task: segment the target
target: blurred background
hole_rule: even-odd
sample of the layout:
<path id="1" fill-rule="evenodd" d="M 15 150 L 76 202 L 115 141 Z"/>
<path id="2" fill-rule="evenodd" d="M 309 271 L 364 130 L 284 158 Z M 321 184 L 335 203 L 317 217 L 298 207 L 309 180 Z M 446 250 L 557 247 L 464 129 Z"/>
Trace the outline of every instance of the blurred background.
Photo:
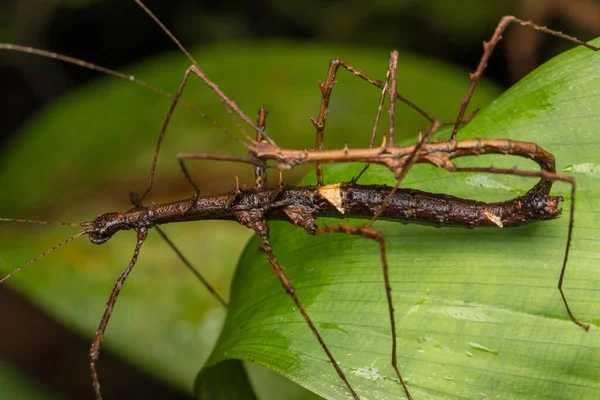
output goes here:
<path id="1" fill-rule="evenodd" d="M 282 39 L 338 46 L 356 46 L 381 49 L 383 63 L 390 49 L 402 50 L 433 59 L 442 59 L 472 71 L 481 56 L 481 42 L 489 38 L 502 15 L 511 14 L 587 40 L 600 35 L 600 0 L 510 0 L 498 2 L 424 0 L 320 1 L 308 0 L 303 2 L 266 0 L 262 1 L 168 1 L 146 0 L 146 4 L 187 47 L 237 42 L 257 42 L 265 40 Z M 14 43 L 46 49 L 90 61 L 105 67 L 118 70 L 129 64 L 174 49 L 174 45 L 132 1 L 54 0 L 50 1 L 8 0 L 0 3 L 0 42 Z M 27 386 L 40 388 L 40 398 L 91 398 L 89 373 L 71 365 L 72 358 L 88 353 L 89 342 L 53 320 L 10 289 L 2 286 L 0 290 L 0 362 L 1 379 L 29 382 Z M 75 88 L 99 77 L 94 72 L 40 58 L 2 52 L 0 56 L 0 170 L 3 157 L 11 152 L 13 136 L 36 111 Z M 513 26 L 489 63 L 486 78 L 506 88 L 544 60 L 568 48 L 572 44 Z M 189 398 L 186 393 L 104 352 L 101 361 L 104 369 L 112 371 L 103 384 L 109 389 L 111 399 L 153 398 L 176 399 Z M 323 80 L 328 62 L 321 59 Z M 359 60 L 347 60 L 359 67 Z M 165 89 L 175 91 L 176 85 Z M 3 385 L 0 379 L 0 398 Z"/>

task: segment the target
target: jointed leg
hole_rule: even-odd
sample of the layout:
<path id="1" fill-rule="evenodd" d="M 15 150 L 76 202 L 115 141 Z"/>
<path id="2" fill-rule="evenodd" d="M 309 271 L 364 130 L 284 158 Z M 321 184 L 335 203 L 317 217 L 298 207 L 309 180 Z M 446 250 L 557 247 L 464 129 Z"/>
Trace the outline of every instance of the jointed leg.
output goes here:
<path id="1" fill-rule="evenodd" d="M 574 323 L 586 330 L 589 330 L 589 325 L 578 320 L 571 311 L 562 287 L 568 261 L 568 257 L 570 249 L 574 222 L 575 200 L 575 191 L 576 187 L 574 178 L 568 175 L 555 173 L 542 170 L 540 171 L 524 171 L 516 168 L 510 169 L 504 169 L 489 167 L 468 167 L 464 168 L 456 168 L 450 172 L 474 172 L 531 177 L 539 177 L 549 182 L 562 181 L 571 185 L 571 203 L 569 213 L 569 223 L 564 256 L 560 274 L 557 286 L 562 298 L 568 314 Z M 551 187 L 550 183 L 547 187 L 549 191 Z"/>
<path id="2" fill-rule="evenodd" d="M 388 79 L 387 75 L 385 81 L 375 80 L 367 76 L 363 71 L 359 71 L 349 64 L 342 60 L 336 59 L 331 59 L 325 82 L 320 82 L 319 87 L 322 93 L 322 97 L 319 115 L 317 119 L 310 119 L 317 130 L 316 150 L 322 150 L 325 125 L 328 114 L 330 97 L 334 84 L 336 83 L 335 78 L 339 68 L 342 67 L 356 76 L 377 87 L 385 91 L 387 91 Z M 392 78 L 392 88 L 388 90 L 396 95 L 390 95 L 392 103 L 397 99 L 415 110 L 433 124 L 441 122 L 407 99 L 397 92 L 395 83 L 397 75 L 398 52 L 392 52 L 390 63 L 394 62 L 393 67 L 391 63 L 389 71 L 394 70 Z M 317 185 L 323 185 L 323 173 L 321 163 L 316 163 L 317 179 Z M 390 143 L 393 143 L 393 126 L 390 132 Z M 395 107 L 391 104 L 390 110 Z M 393 115 L 389 117 L 393 120 Z"/>
<path id="3" fill-rule="evenodd" d="M 106 327 L 112 314 L 114 306 L 123 285 L 128 276 L 135 265 L 142 245 L 146 239 L 148 231 L 148 228 L 139 228 L 137 236 L 137 243 L 131 260 L 128 266 L 122 274 L 117 280 L 106 305 L 105 311 L 98 327 L 89 352 L 90 362 L 90 367 L 96 400 L 101 400 L 102 398 L 98 376 L 96 369 L 96 363 L 99 359 L 100 349 Z"/>
<path id="4" fill-rule="evenodd" d="M 373 148 L 381 114 L 386 94 L 388 90 L 388 86 L 391 75 L 390 69 L 388 69 L 388 73 L 386 75 L 385 83 L 381 93 L 379 104 L 374 124 L 370 143 L 369 148 Z M 351 182 L 356 183 L 359 179 L 369 167 L 371 163 L 366 163 L 364 168 L 360 172 Z M 398 53 L 396 52 L 392 52 L 391 58 L 395 56 L 397 59 Z M 390 64 L 391 66 L 391 59 Z"/>
<path id="5" fill-rule="evenodd" d="M 390 192 L 369 223 L 367 223 L 367 227 L 371 227 L 385 209 L 396 192 L 407 173 L 417 160 L 420 150 L 439 129 L 444 124 L 440 121 L 436 120 L 436 122 L 429 128 L 424 136 L 419 138 L 413 150 L 398 169 L 395 170 L 396 184 Z"/>
<path id="6" fill-rule="evenodd" d="M 386 255 L 385 237 L 380 231 L 372 229 L 366 226 L 352 226 L 343 224 L 339 225 L 330 224 L 318 229 L 316 234 L 331 233 L 345 233 L 349 235 L 358 235 L 377 241 L 380 247 L 383 274 L 391 327 L 392 345 L 392 350 L 391 363 L 401 384 L 404 389 L 408 399 L 411 400 L 412 398 L 398 368 L 397 361 L 397 348 L 396 327 L 394 313 L 393 301 L 391 293 L 392 290 L 389 277 L 389 270 Z"/>
<path id="7" fill-rule="evenodd" d="M 325 343 L 316 327 L 304 308 L 297 296 L 295 289 L 292 283 L 286 275 L 283 269 L 279 263 L 272 249 L 269 238 L 268 227 L 265 221 L 253 216 L 247 215 L 240 220 L 240 222 L 252 228 L 261 239 L 263 244 L 261 248 L 266 254 L 269 261 L 273 268 L 273 272 L 277 275 L 285 291 L 292 299 L 324 351 L 335 369 L 338 375 L 346 385 L 351 393 L 354 399 L 359 399 L 357 394 L 349 382 Z"/>
<path id="8" fill-rule="evenodd" d="M 322 97 L 318 119 L 311 118 L 311 121 L 317 130 L 315 150 L 323 150 L 323 139 L 326 119 L 329 113 L 329 103 L 333 87 L 336 82 L 335 77 L 340 65 L 340 60 L 336 59 L 331 59 L 327 75 L 325 82 L 319 82 L 319 87 L 322 93 Z M 323 167 L 321 163 L 316 163 L 317 185 L 322 186 L 324 185 L 323 174 Z"/>
<path id="9" fill-rule="evenodd" d="M 476 69 L 470 76 L 470 84 L 465 97 L 461 102 L 461 106 L 456 120 L 454 126 L 450 140 L 455 140 L 459 128 L 462 123 L 465 113 L 478 81 L 486 67 L 489 59 L 498 42 L 502 39 L 502 35 L 506 28 L 512 23 L 531 28 L 557 37 L 562 38 L 595 51 L 600 50 L 600 48 L 590 45 L 574 37 L 570 36 L 558 31 L 552 30 L 546 27 L 537 25 L 531 22 L 521 20 L 513 16 L 504 16 L 498 24 L 492 36 L 489 41 L 483 41 L 484 52 Z"/>
<path id="10" fill-rule="evenodd" d="M 194 192 L 194 200 L 191 206 L 195 205 L 200 193 L 199 189 L 191 177 L 185 165 L 185 160 L 200 159 L 218 161 L 230 161 L 246 163 L 250 164 L 254 166 L 256 183 L 256 188 L 259 189 L 266 185 L 267 180 L 266 165 L 258 159 L 251 157 L 241 157 L 225 155 L 219 155 L 203 153 L 179 153 L 177 157 L 182 172 L 192 187 Z M 266 117 L 268 113 L 266 109 L 260 108 L 257 121 L 257 125 L 261 127 L 261 131 L 257 131 L 257 136 L 256 143 L 259 143 L 264 140 L 263 137 Z"/>
<path id="11" fill-rule="evenodd" d="M 255 166 L 254 170 L 255 176 L 255 188 L 258 190 L 262 188 L 268 186 L 266 168 L 263 166 Z M 261 107 L 259 110 L 257 120 L 257 126 L 262 130 L 256 132 L 256 142 L 259 143 L 264 140 L 263 135 L 265 128 L 266 119 L 268 112 L 265 108 Z"/>
<path id="12" fill-rule="evenodd" d="M 154 227 L 159 234 L 177 255 L 178 257 L 194 275 L 204 286 L 213 296 L 218 302 L 222 304 L 224 308 L 228 309 L 228 303 L 202 275 L 191 263 L 183 254 L 179 249 L 170 239 L 159 226 Z"/>

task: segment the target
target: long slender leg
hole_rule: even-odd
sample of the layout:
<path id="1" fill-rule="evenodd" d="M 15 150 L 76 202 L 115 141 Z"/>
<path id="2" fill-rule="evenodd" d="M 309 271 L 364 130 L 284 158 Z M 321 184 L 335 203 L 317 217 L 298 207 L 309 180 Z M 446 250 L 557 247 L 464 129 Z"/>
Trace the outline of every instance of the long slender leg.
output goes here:
<path id="1" fill-rule="evenodd" d="M 564 256 L 557 286 L 562 298 L 568 314 L 574 323 L 586 330 L 589 330 L 589 325 L 582 322 L 574 316 L 570 308 L 562 287 L 566 270 L 571 245 L 574 222 L 575 202 L 575 194 L 576 186 L 574 178 L 568 175 L 555 173 L 542 170 L 540 171 L 526 171 L 515 168 L 511 169 L 504 169 L 489 167 L 467 167 L 463 168 L 456 168 L 450 172 L 473 172 L 488 173 L 529 177 L 539 177 L 551 182 L 558 181 L 562 181 L 570 184 L 571 188 L 570 196 L 571 200 L 569 215 L 569 222 L 566 242 Z M 550 189 L 550 185 L 548 185 L 548 192 Z"/>
<path id="2" fill-rule="evenodd" d="M 385 83 L 382 81 L 373 79 L 367 76 L 363 71 L 359 71 L 351 65 L 342 60 L 338 60 L 340 66 L 356 76 L 377 87 L 383 89 Z M 414 103 L 409 100 L 400 94 L 401 93 L 396 92 L 395 95 L 396 99 L 407 105 L 423 116 L 425 118 L 431 123 L 438 121 L 438 119 L 428 113 Z"/>
<path id="3" fill-rule="evenodd" d="M 255 188 L 258 190 L 262 188 L 268 186 L 266 168 L 263 166 L 255 166 L 254 170 L 255 176 Z M 266 119 L 268 112 L 265 108 L 261 107 L 258 112 L 257 122 L 257 126 L 261 128 L 261 131 L 256 131 L 256 142 L 259 143 L 264 140 L 263 133 L 265 129 Z"/>
<path id="4" fill-rule="evenodd" d="M 377 131 L 382 110 L 388 88 L 389 81 L 391 74 L 390 70 L 388 68 L 388 72 L 386 75 L 385 83 L 381 93 L 380 100 L 378 107 L 374 124 L 370 143 L 369 148 L 373 148 Z M 351 182 L 356 183 L 369 167 L 371 163 L 366 163 L 364 167 L 355 178 Z"/>
<path id="5" fill-rule="evenodd" d="M 139 228 L 137 236 L 137 243 L 131 260 L 128 266 L 122 274 L 117 280 L 106 305 L 105 311 L 97 330 L 89 352 L 90 364 L 90 368 L 96 400 L 101 400 L 102 398 L 98 376 L 96 369 L 96 363 L 99 358 L 101 345 L 104 335 L 105 330 L 107 326 L 119 294 L 124 283 L 137 261 L 141 247 L 147 236 L 148 228 Z"/>
<path id="6" fill-rule="evenodd" d="M 149 176 L 147 187 L 140 197 L 135 205 L 137 208 L 142 203 L 147 194 L 151 191 L 155 173 L 156 166 L 162 142 L 174 111 L 182 94 L 188 79 L 191 72 L 189 68 L 184 74 L 184 77 L 176 94 L 174 97 L 162 126 L 157 142 Z"/>
<path id="7" fill-rule="evenodd" d="M 439 129 L 443 125 L 442 121 L 437 121 L 429 128 L 424 136 L 420 138 L 414 147 L 413 151 L 409 155 L 395 172 L 396 178 L 396 183 L 395 185 L 374 215 L 370 222 L 367 223 L 367 227 L 371 227 L 385 209 L 396 192 L 407 173 L 417 160 L 420 150 Z"/>
<path id="8" fill-rule="evenodd" d="M 325 82 L 319 82 L 319 87 L 322 93 L 322 97 L 318 119 L 310 118 L 317 131 L 316 140 L 316 145 L 315 149 L 318 151 L 323 149 L 323 141 L 326 119 L 329 113 L 329 103 L 333 87 L 336 82 L 335 79 L 341 61 L 337 59 L 331 59 Z M 323 174 L 323 167 L 321 163 L 316 163 L 317 185 L 322 186 L 324 185 Z"/>
<path id="9" fill-rule="evenodd" d="M 178 257 L 190 271 L 205 287 L 213 296 L 218 301 L 226 308 L 228 308 L 228 304 L 227 302 L 204 277 L 191 263 L 183 254 L 179 248 L 173 243 L 163 230 L 159 226 L 154 227 L 161 237 L 167 244 L 176 254 Z M 132 204 L 135 204 L 139 202 L 139 195 L 136 193 L 130 192 L 130 199 Z"/>
<path id="10" fill-rule="evenodd" d="M 292 283 L 286 275 L 283 268 L 279 263 L 274 253 L 269 240 L 268 227 L 264 221 L 256 216 L 247 215 L 240 218 L 240 222 L 247 226 L 252 228 L 261 239 L 263 243 L 261 247 L 265 252 L 269 261 L 273 268 L 273 272 L 277 275 L 285 291 L 292 299 L 324 351 L 335 369 L 338 375 L 343 381 L 351 393 L 354 399 L 360 399 L 343 372 L 332 354 L 325 343 L 315 325 L 304 308 L 297 295 L 294 287 Z"/>
<path id="11" fill-rule="evenodd" d="M 228 304 L 227 302 L 204 277 L 191 263 L 183 254 L 180 249 L 176 246 L 164 232 L 159 226 L 155 226 L 155 228 L 159 234 L 177 255 L 178 257 L 194 275 L 215 298 L 220 303 L 226 308 L 228 308 Z"/>
<path id="12" fill-rule="evenodd" d="M 552 30 L 546 27 L 537 25 L 531 22 L 521 20 L 513 16 L 504 16 L 498 24 L 492 36 L 489 41 L 483 41 L 484 52 L 476 69 L 470 76 L 470 84 L 465 97 L 461 102 L 461 106 L 453 128 L 450 140 L 455 140 L 460 126 L 463 120 L 467 108 L 478 81 L 486 67 L 489 59 L 498 42 L 502 39 L 502 35 L 506 28 L 512 23 L 531 28 L 557 37 L 562 38 L 595 51 L 600 50 L 600 48 L 590 45 L 574 37 L 570 36 L 558 31 Z"/>
<path id="13" fill-rule="evenodd" d="M 382 232 L 363 226 L 352 226 L 344 224 L 340 225 L 330 224 L 322 227 L 317 230 L 316 234 L 331 233 L 345 233 L 349 235 L 358 235 L 378 242 L 380 247 L 382 267 L 385 288 L 388 305 L 389 315 L 391 328 L 392 342 L 391 363 L 401 384 L 404 389 L 408 399 L 411 400 L 412 398 L 406 385 L 400 373 L 397 363 L 397 347 L 396 328 L 392 295 L 392 290 L 389 277 L 389 270 L 386 255 L 386 247 L 385 238 Z"/>
<path id="14" fill-rule="evenodd" d="M 185 165 L 185 160 L 198 159 L 203 159 L 217 161 L 231 161 L 247 163 L 254 165 L 256 188 L 260 189 L 267 184 L 266 165 L 257 159 L 224 155 L 219 155 L 200 153 L 179 153 L 177 157 L 182 172 L 192 187 L 194 192 L 194 202 L 190 205 L 190 209 L 195 204 L 200 194 L 199 189 L 191 177 Z M 256 143 L 259 143 L 264 140 L 263 137 L 266 117 L 268 113 L 267 110 L 261 107 L 258 114 L 257 124 L 261 129 L 261 131 L 257 131 Z"/>
<path id="15" fill-rule="evenodd" d="M 319 115 L 317 119 L 310 119 L 317 130 L 316 150 L 322 150 L 325 125 L 328 114 L 330 98 L 333 87 L 336 82 L 335 78 L 340 66 L 354 75 L 385 91 L 387 87 L 388 78 L 384 81 L 372 79 L 363 72 L 358 70 L 343 60 L 337 59 L 331 59 L 325 82 L 320 82 L 319 87 L 322 93 L 322 97 Z M 440 123 L 440 121 L 406 98 L 396 91 L 396 85 L 393 84 L 393 88 L 389 89 L 391 100 L 393 97 L 392 104 L 397 99 L 412 108 L 433 124 Z M 316 167 L 318 185 L 323 185 L 322 165 L 317 162 Z M 397 52 L 393 52 L 390 60 L 395 59 L 395 65 L 393 70 L 397 72 L 397 62 L 398 56 Z M 393 142 L 393 127 L 390 133 L 391 144 Z M 393 67 L 390 66 L 390 72 Z"/>
<path id="16" fill-rule="evenodd" d="M 183 53 L 193 65 L 189 67 L 189 70 L 197 76 L 216 94 L 219 99 L 223 103 L 243 120 L 248 126 L 252 127 L 255 131 L 259 131 L 260 129 L 237 105 L 234 101 L 229 98 L 215 83 L 211 81 L 208 77 L 201 69 L 196 61 L 181 43 L 173 34 L 158 18 L 154 13 L 139 0 L 134 0 L 137 5 L 149 16 Z M 275 145 L 275 143 L 265 132 L 264 138 L 272 144 Z"/>
<path id="17" fill-rule="evenodd" d="M 392 94 L 397 92 L 396 90 L 397 86 L 398 52 L 393 50 L 391 53 L 388 71 L 389 71 L 390 75 L 390 89 L 389 89 Z M 389 128 L 388 138 L 390 146 L 394 146 L 395 116 L 395 106 L 397 97 L 390 94 L 390 101 L 388 110 Z"/>

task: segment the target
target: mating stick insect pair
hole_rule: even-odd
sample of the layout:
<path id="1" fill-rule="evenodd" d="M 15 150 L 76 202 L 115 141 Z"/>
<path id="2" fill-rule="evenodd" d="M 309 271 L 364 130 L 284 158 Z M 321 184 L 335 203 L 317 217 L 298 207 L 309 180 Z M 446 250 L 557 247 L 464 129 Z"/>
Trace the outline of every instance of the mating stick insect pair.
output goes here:
<path id="1" fill-rule="evenodd" d="M 206 76 L 187 52 L 192 63 L 174 100 L 160 135 L 147 189 L 135 202 L 130 211 L 105 214 L 92 221 L 79 224 L 84 230 L 43 255 L 78 237 L 87 235 L 94 244 L 104 243 L 120 230 L 135 229 L 138 234 L 137 243 L 129 265 L 113 289 L 90 352 L 92 373 L 96 398 L 102 398 L 96 370 L 96 364 L 103 335 L 122 285 L 135 264 L 149 229 L 165 223 L 209 219 L 223 219 L 234 220 L 253 229 L 262 240 L 262 247 L 275 273 L 316 337 L 338 375 L 354 398 L 360 395 L 337 362 L 335 352 L 330 351 L 327 343 L 303 306 L 301 292 L 297 293 L 277 259 L 270 243 L 268 221 L 282 219 L 302 228 L 312 235 L 338 232 L 362 236 L 379 242 L 392 336 L 391 363 L 408 398 L 411 392 L 403 380 L 396 358 L 397 348 L 397 333 L 390 280 L 388 274 L 384 236 L 372 226 L 376 218 L 441 226 L 462 226 L 471 228 L 482 226 L 508 227 L 559 217 L 562 197 L 549 195 L 552 183 L 559 180 L 572 184 L 572 198 L 575 188 L 571 176 L 556 173 L 553 156 L 535 144 L 502 139 L 456 140 L 456 135 L 462 123 L 470 97 L 493 49 L 505 27 L 512 21 L 556 35 L 561 34 L 512 18 L 504 18 L 490 41 L 485 46 L 484 55 L 472 79 L 449 141 L 430 143 L 429 139 L 444 125 L 415 106 L 432 124 L 423 137 L 414 146 L 400 147 L 394 144 L 395 99 L 411 104 L 397 93 L 397 53 L 392 53 L 387 79 L 382 82 L 373 80 L 344 62 L 333 59 L 325 82 L 320 86 L 323 94 L 320 114 L 313 122 L 317 130 L 316 150 L 281 149 L 264 130 L 265 112 L 256 124 Z M 229 110 L 257 132 L 257 141 L 244 132 L 244 139 L 237 138 L 250 153 L 249 159 L 205 154 L 180 154 L 180 160 L 183 171 L 193 187 L 195 195 L 191 198 L 166 204 L 144 207 L 141 202 L 150 190 L 159 149 L 171 116 L 190 74 L 197 75 L 212 89 Z M 389 95 L 389 136 L 380 147 L 373 147 L 374 134 L 369 148 L 355 149 L 323 150 L 323 136 L 331 93 L 339 65 L 383 90 L 373 133 L 375 133 L 385 97 Z M 499 203 L 484 203 L 442 194 L 434 194 L 397 187 L 415 163 L 429 163 L 452 172 L 480 172 L 537 177 L 541 180 L 523 196 Z M 257 185 L 254 189 L 203 197 L 187 172 L 184 161 L 193 158 L 247 162 L 255 167 Z M 397 180 L 396 188 L 360 184 L 358 175 L 353 182 L 334 185 L 324 185 L 321 164 L 326 162 L 361 162 L 382 164 L 393 172 Z M 316 163 L 318 186 L 302 187 L 279 186 L 269 189 L 261 184 L 270 160 L 275 160 L 277 169 L 286 170 L 305 163 Z M 494 168 L 459 168 L 452 163 L 453 158 L 487 153 L 510 154 L 533 160 L 541 167 L 539 172 Z M 559 281 L 559 289 L 569 316 L 578 325 L 589 328 L 572 314 L 562 290 L 562 283 L 567 261 L 573 223 L 573 205 L 572 201 L 565 254 Z M 314 220 L 318 217 L 355 217 L 371 220 L 365 226 L 327 225 L 319 227 Z M 0 48 L 37 52 L 15 46 L 2 44 Z M 584 45 L 575 38 L 566 38 Z M 37 257 L 14 272 L 33 262 Z"/>

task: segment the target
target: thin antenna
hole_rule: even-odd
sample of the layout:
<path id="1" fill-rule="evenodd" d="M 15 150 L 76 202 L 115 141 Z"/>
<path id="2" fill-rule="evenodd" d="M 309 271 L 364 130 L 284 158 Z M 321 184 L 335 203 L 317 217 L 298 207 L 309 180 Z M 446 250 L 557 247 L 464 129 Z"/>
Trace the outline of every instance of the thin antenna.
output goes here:
<path id="1" fill-rule="evenodd" d="M 0 221 L 8 222 L 25 223 L 33 224 L 48 225 L 60 226 L 81 227 L 90 226 L 93 224 L 90 222 L 77 223 L 65 222 L 58 222 L 38 220 L 23 219 L 15 218 L 1 218 L 0 216 Z"/>
<path id="2" fill-rule="evenodd" d="M 35 55 L 48 58 L 75 65 L 84 68 L 102 73 L 120 79 L 132 82 L 137 85 L 168 98 L 174 98 L 174 94 L 163 90 L 137 78 L 132 75 L 128 75 L 115 70 L 109 69 L 93 63 L 72 57 L 57 53 L 31 47 L 5 43 L 0 43 L 0 50 L 6 50 Z M 239 138 L 223 126 L 214 120 L 187 101 L 183 100 L 180 102 L 195 114 L 199 116 L 214 126 L 218 129 L 247 147 Z"/>
<path id="3" fill-rule="evenodd" d="M 78 233 L 55 246 L 45 252 L 30 260 L 13 271 L 7 275 L 0 279 L 0 285 L 9 278 L 24 268 L 33 263 L 53 252 L 59 248 L 72 241 L 84 235 L 89 234 L 92 230 L 85 230 Z"/>

